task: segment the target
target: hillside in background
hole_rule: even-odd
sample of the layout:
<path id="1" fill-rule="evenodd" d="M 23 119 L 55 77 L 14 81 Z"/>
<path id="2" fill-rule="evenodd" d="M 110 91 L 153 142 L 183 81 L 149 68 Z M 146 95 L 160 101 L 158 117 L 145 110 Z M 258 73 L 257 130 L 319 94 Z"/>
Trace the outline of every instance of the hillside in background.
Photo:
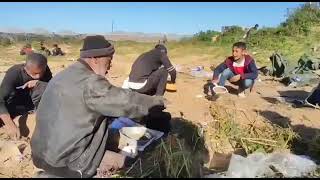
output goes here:
<path id="1" fill-rule="evenodd" d="M 237 41 L 242 41 L 247 30 L 235 25 L 224 28 L 223 33 L 210 30 L 200 32 L 192 36 L 185 36 L 166 34 L 169 58 L 178 69 L 176 85 L 178 92 L 166 92 L 164 96 L 168 101 L 165 111 L 170 113 L 172 118 L 172 131 L 162 143 L 142 154 L 132 166 L 125 169 L 114 177 L 169 177 L 203 177 L 209 174 L 226 170 L 228 166 L 232 169 L 237 166 L 229 166 L 232 153 L 246 156 L 255 152 L 263 153 L 282 152 L 289 152 L 298 155 L 306 155 L 319 165 L 320 159 L 320 111 L 300 104 L 310 93 L 317 84 L 297 88 L 286 86 L 269 76 L 259 75 L 252 91 L 247 93 L 247 98 L 239 98 L 237 87 L 227 82 L 229 93 L 209 97 L 206 93 L 211 77 L 211 71 L 207 77 L 198 77 L 190 70 L 197 66 L 204 66 L 206 71 L 210 71 L 211 65 L 217 65 L 223 61 L 226 56 L 230 56 L 232 44 Z M 305 53 L 320 57 L 320 12 L 318 8 L 309 5 L 305 5 L 298 8 L 288 16 L 287 20 L 274 28 L 261 27 L 254 31 L 247 40 L 249 52 L 256 59 L 258 66 L 269 65 L 269 56 L 276 51 L 282 53 L 293 63 L 297 63 L 299 57 Z M 4 77 L 7 70 L 13 65 L 24 62 L 26 57 L 19 54 L 20 49 L 27 43 L 31 43 L 34 49 L 39 49 L 41 40 L 50 51 L 54 43 L 58 43 L 66 55 L 62 56 L 48 56 L 48 64 L 54 76 L 76 62 L 82 45 L 82 39 L 89 34 L 79 34 L 66 30 L 55 33 L 51 33 L 44 29 L 38 28 L 28 32 L 17 29 L 4 33 L 0 33 L 0 80 Z M 27 115 L 27 119 L 18 117 L 14 119 L 24 137 L 17 141 L 9 138 L 4 128 L 0 128 L 0 173 L 0 177 L 34 177 L 39 170 L 34 166 L 31 156 L 30 138 L 36 125 L 36 113 Z M 128 77 L 133 63 L 140 54 L 153 48 L 158 41 L 164 39 L 164 34 L 155 34 L 116 32 L 104 34 L 107 39 L 111 40 L 115 47 L 115 53 L 110 71 L 107 76 L 108 81 L 119 88 Z M 279 168 L 274 170 L 277 177 L 286 177 Z M 320 177 L 320 171 L 319 166 L 317 172 L 308 175 L 308 177 Z M 241 167 L 238 172 L 250 172 Z M 304 161 L 298 161 L 299 167 L 307 168 L 301 165 Z"/>
<path id="2" fill-rule="evenodd" d="M 104 34 L 106 38 L 113 41 L 118 49 L 117 53 L 124 54 L 138 54 L 153 47 L 157 42 L 165 37 L 168 41 L 169 55 L 173 58 L 191 58 L 196 62 L 208 62 L 215 63 L 220 61 L 231 53 L 231 47 L 234 42 L 241 41 L 243 36 L 246 32 L 243 28 L 235 25 L 230 27 L 223 33 L 209 30 L 200 32 L 192 36 L 172 34 L 152 34 L 140 33 L 116 32 Z M 294 64 L 304 53 L 311 54 L 318 56 L 319 54 L 318 48 L 320 44 L 320 36 L 318 35 L 320 31 L 320 9 L 306 3 L 291 13 L 285 22 L 274 28 L 264 27 L 252 32 L 247 41 L 249 51 L 255 58 L 260 65 L 267 65 L 269 62 L 269 56 L 276 51 L 281 53 L 287 57 Z M 54 43 L 65 44 L 76 47 L 74 49 L 79 49 L 81 45 L 81 39 L 88 34 L 78 34 L 65 30 L 58 33 L 60 34 L 49 33 L 45 30 L 39 28 L 30 33 L 0 33 L 0 45 L 5 46 L 13 45 L 20 47 L 27 42 L 31 42 L 36 49 L 41 41 L 45 41 L 45 44 L 50 47 Z M 122 49 L 126 49 L 124 52 Z"/>
<path id="3" fill-rule="evenodd" d="M 305 53 L 319 56 L 319 52 L 320 38 L 319 34 L 320 30 L 320 12 L 319 7 L 311 5 L 306 3 L 292 12 L 288 17 L 286 21 L 281 23 L 278 27 L 272 28 L 264 27 L 252 32 L 252 33 L 247 40 L 249 51 L 256 53 L 255 57 L 257 61 L 263 64 L 268 63 L 268 58 L 272 53 L 276 51 L 285 55 L 293 64 Z M 192 39 L 193 42 L 198 41 L 206 42 L 216 47 L 226 48 L 230 48 L 234 42 L 241 41 L 243 36 L 247 32 L 238 26 L 233 26 L 223 33 L 212 31 L 201 32 L 195 35 Z M 214 42 L 212 42 L 212 37 L 218 35 L 218 39 Z"/>

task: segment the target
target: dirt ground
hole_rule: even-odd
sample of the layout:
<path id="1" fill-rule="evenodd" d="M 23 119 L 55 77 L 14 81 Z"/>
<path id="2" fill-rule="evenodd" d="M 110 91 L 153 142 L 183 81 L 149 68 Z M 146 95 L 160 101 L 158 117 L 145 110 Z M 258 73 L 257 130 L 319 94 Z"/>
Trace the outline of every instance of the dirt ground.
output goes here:
<path id="1" fill-rule="evenodd" d="M 203 87 L 207 82 L 207 78 L 198 78 L 188 75 L 190 68 L 199 65 L 210 66 L 211 62 L 203 62 L 195 65 L 195 61 L 190 61 L 188 63 L 178 64 L 183 61 L 173 61 L 174 63 L 181 65 L 181 71 L 185 73 L 179 73 L 177 77 L 177 92 L 173 93 L 166 92 L 165 97 L 169 102 L 167 106 L 167 111 L 171 113 L 173 117 L 182 117 L 185 119 L 205 125 L 213 119 L 210 115 L 209 107 L 213 100 L 222 102 L 228 107 L 244 109 L 253 117 L 258 114 L 269 120 L 270 122 L 284 125 L 288 123 L 300 134 L 307 138 L 313 136 L 315 131 L 320 128 L 320 120 L 319 122 L 320 111 L 307 107 L 296 108 L 287 103 L 280 102 L 277 98 L 279 96 L 285 96 L 293 98 L 301 99 L 305 98 L 312 89 L 312 87 L 296 88 L 292 88 L 286 87 L 279 83 L 267 77 L 259 76 L 260 80 L 256 82 L 253 91 L 247 94 L 247 98 L 242 99 L 237 97 L 235 89 L 229 88 L 230 94 L 221 95 L 218 99 L 214 99 L 208 100 L 205 96 Z M 32 164 L 30 147 L 28 137 L 18 141 L 11 141 L 4 133 L 2 128 L 0 128 L 0 177 L 32 177 L 38 170 Z M 127 60 L 125 56 L 115 55 L 112 69 L 109 73 L 108 78 L 114 85 L 121 86 L 123 81 L 128 76 L 132 62 L 132 60 Z M 54 73 L 59 72 L 73 62 L 71 57 L 60 57 L 51 62 L 49 59 L 49 65 Z M 33 128 L 35 124 L 35 119 L 34 115 L 29 115 L 27 121 L 23 120 L 15 120 L 20 123 L 21 128 L 28 127 L 29 131 L 24 132 L 25 136 L 31 137 Z M 239 115 L 237 120 L 239 123 L 248 121 L 247 117 Z M 1 64 L 0 69 L 3 73 L 11 64 Z"/>

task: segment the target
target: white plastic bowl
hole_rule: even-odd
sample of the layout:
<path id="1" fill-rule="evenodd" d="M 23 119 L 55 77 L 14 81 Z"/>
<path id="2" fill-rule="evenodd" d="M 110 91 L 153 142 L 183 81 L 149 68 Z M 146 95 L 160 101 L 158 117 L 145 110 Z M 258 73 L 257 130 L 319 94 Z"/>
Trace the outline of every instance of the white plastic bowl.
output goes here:
<path id="1" fill-rule="evenodd" d="M 124 127 L 119 130 L 120 134 L 120 139 L 129 144 L 137 144 L 138 146 L 146 144 L 146 143 L 152 139 L 152 136 L 149 132 L 148 134 L 147 128 L 143 127 Z"/>
<path id="2" fill-rule="evenodd" d="M 215 93 L 218 94 L 223 94 L 228 93 L 227 87 L 226 89 L 224 86 L 220 86 L 216 84 L 215 83 L 213 88 L 212 88 Z"/>

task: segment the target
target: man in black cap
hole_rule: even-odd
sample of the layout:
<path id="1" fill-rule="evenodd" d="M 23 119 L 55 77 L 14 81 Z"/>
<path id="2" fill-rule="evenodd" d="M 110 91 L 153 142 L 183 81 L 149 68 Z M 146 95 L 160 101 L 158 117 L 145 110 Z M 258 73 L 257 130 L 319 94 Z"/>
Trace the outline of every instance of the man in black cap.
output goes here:
<path id="1" fill-rule="evenodd" d="M 2 82 L 0 88 L 0 118 L 3 122 L 7 131 L 10 136 L 19 136 L 19 131 L 18 129 L 12 120 L 15 116 L 24 115 L 33 110 L 37 107 L 39 102 L 48 82 L 49 82 L 52 77 L 52 73 L 47 65 L 47 61 L 46 57 L 41 54 L 33 53 L 27 55 L 26 64 L 21 64 L 15 65 L 8 69 Z"/>
<path id="2" fill-rule="evenodd" d="M 167 51 L 166 47 L 162 44 L 157 44 L 154 49 L 150 50 L 151 51 L 146 52 L 139 56 L 132 66 L 128 81 L 123 87 L 124 88 L 129 88 L 137 92 L 144 94 L 150 95 L 163 96 L 165 92 L 168 76 L 170 73 L 170 83 L 175 83 L 176 77 L 176 72 L 175 68 L 171 63 L 167 55 Z"/>
<path id="3" fill-rule="evenodd" d="M 99 166 L 103 160 L 108 162 L 114 156 L 108 157 L 106 150 L 106 146 L 108 135 L 108 121 L 115 117 L 127 117 L 132 119 L 138 121 L 158 107 L 164 109 L 163 99 L 160 97 L 153 97 L 141 94 L 113 86 L 106 78 L 105 76 L 110 68 L 113 57 L 115 51 L 113 46 L 102 36 L 89 36 L 84 39 L 83 47 L 80 51 L 80 58 L 78 61 L 59 73 L 50 81 L 39 105 L 36 116 L 36 126 L 31 141 L 32 156 L 35 166 L 44 170 L 48 176 L 69 177 L 90 177 L 95 176 L 98 166 L 100 170 L 106 167 Z M 123 162 L 109 162 L 117 167 L 121 167 Z"/>

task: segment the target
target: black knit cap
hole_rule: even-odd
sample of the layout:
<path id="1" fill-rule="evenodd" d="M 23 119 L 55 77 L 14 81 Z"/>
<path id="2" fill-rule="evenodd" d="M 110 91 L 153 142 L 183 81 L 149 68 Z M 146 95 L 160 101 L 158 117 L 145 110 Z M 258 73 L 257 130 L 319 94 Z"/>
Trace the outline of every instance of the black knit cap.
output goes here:
<path id="1" fill-rule="evenodd" d="M 85 58 L 93 57 L 97 57 L 112 56 L 113 55 L 115 51 L 113 45 L 107 41 L 104 37 L 105 36 L 97 35 L 95 36 L 87 36 L 84 40 L 83 46 L 81 50 L 80 51 L 80 57 Z"/>
<path id="2" fill-rule="evenodd" d="M 158 44 L 154 47 L 157 49 L 158 49 L 162 52 L 168 53 L 167 52 L 167 48 L 162 44 Z"/>

